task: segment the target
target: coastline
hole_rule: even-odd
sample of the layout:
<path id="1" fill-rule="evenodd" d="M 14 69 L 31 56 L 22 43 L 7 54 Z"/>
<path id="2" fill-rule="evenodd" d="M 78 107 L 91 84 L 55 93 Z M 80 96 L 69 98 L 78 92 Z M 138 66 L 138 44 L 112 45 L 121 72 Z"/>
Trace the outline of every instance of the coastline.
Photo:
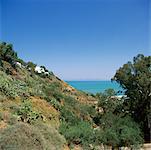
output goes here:
<path id="1" fill-rule="evenodd" d="M 103 81 L 99 80 L 101 81 L 64 81 L 66 82 L 73 87 L 79 90 L 90 93 L 95 94 L 100 92 L 104 92 L 107 89 L 111 88 L 115 90 L 116 92 L 120 91 L 124 91 L 123 90 L 118 83 L 114 82 L 112 82 L 109 80 L 101 80 Z M 123 95 L 121 92 L 120 95 Z"/>

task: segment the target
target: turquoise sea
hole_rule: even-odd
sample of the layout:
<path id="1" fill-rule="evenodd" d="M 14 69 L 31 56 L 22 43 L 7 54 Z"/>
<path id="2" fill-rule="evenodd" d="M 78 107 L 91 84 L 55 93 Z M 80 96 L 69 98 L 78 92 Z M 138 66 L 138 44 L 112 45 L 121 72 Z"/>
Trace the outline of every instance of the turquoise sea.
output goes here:
<path id="1" fill-rule="evenodd" d="M 123 91 L 119 84 L 115 82 L 107 81 L 66 81 L 68 84 L 77 89 L 80 90 L 87 92 L 94 93 L 94 94 L 100 92 L 102 92 L 107 89 L 110 88 L 114 89 L 116 92 L 120 90 L 121 91 Z"/>

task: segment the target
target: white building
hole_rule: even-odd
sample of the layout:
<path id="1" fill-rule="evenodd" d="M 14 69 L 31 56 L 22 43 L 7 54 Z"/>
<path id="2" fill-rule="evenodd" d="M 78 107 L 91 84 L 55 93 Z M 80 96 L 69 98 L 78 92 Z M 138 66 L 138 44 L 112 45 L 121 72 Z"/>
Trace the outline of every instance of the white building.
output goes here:
<path id="1" fill-rule="evenodd" d="M 15 64 L 21 68 L 22 66 L 23 65 L 19 62 L 15 62 L 17 63 Z"/>
<path id="2" fill-rule="evenodd" d="M 45 72 L 44 68 L 42 68 L 38 66 L 35 67 L 35 72 L 40 73 L 45 73 Z"/>

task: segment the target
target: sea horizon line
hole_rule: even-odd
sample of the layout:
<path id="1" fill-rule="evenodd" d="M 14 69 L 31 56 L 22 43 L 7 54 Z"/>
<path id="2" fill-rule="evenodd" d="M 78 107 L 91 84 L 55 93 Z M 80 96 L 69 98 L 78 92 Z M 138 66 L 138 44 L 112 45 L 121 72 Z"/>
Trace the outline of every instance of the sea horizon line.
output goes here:
<path id="1" fill-rule="evenodd" d="M 101 81 L 112 81 L 110 80 L 62 80 L 66 82 L 72 82 L 70 81 L 75 82 L 88 82 Z"/>

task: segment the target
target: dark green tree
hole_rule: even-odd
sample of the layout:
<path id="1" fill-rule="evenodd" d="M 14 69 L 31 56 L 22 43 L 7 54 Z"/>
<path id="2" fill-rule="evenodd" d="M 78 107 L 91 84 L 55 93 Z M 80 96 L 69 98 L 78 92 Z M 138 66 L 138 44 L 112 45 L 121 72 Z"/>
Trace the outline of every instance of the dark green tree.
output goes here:
<path id="1" fill-rule="evenodd" d="M 3 42 L 1 43 L 0 44 L 0 59 L 8 62 L 12 65 L 14 65 L 15 61 L 17 61 L 18 57 L 17 54 L 13 49 L 13 45 L 12 44 L 8 44 L 4 42 Z"/>
<path id="2" fill-rule="evenodd" d="M 7 43 L 3 42 L 1 43 L 0 44 L 0 55 L 1 59 L 4 54 L 6 50 L 6 44 Z"/>
<path id="3" fill-rule="evenodd" d="M 144 138 L 146 142 L 147 142 L 151 141 L 150 137 L 151 125 L 151 78 L 151 56 L 149 56 L 145 57 L 144 55 L 140 54 L 133 58 L 133 62 L 129 62 L 125 64 L 121 67 L 117 71 L 113 79 L 114 80 L 118 82 L 125 90 L 125 94 L 127 95 L 127 99 L 124 101 L 125 109 L 127 108 L 127 110 L 137 123 L 138 122 L 141 126 L 142 130 L 144 133 Z"/>
<path id="4" fill-rule="evenodd" d="M 112 146 L 113 149 L 117 147 L 127 146 L 128 147 L 136 147 L 143 143 L 141 131 L 140 132 L 139 125 L 125 112 L 123 112 L 123 99 L 120 99 L 115 96 L 115 91 L 111 89 L 109 89 L 104 92 L 105 93 L 99 93 L 96 95 L 98 99 L 98 108 L 101 108 L 102 110 L 101 114 L 99 111 L 98 113 L 93 119 L 94 121 L 100 128 L 99 132 L 97 132 L 96 141 L 98 143 L 104 143 L 104 144 Z"/>
<path id="5" fill-rule="evenodd" d="M 103 144 L 112 146 L 113 150 L 115 148 L 124 146 L 134 148 L 132 147 L 136 148 L 139 147 L 142 142 L 143 144 L 143 141 L 139 127 L 137 123 L 133 121 L 133 120 L 131 117 L 127 116 L 122 117 L 118 115 L 113 114 L 112 112 L 107 112 L 109 113 L 105 113 L 101 118 L 100 123 L 100 129 L 98 133 L 98 138 L 95 139 L 99 141 L 97 142 L 105 143 Z"/>

